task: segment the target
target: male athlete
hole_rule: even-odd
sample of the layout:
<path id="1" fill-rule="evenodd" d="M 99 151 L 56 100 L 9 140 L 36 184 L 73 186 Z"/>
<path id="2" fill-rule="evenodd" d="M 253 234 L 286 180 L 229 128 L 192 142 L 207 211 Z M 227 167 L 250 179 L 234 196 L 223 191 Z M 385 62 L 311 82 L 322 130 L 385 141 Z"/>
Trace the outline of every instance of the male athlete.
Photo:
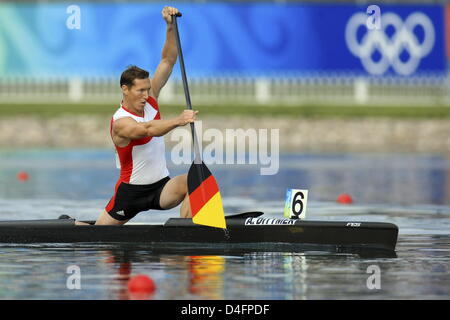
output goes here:
<path id="1" fill-rule="evenodd" d="M 170 209 L 183 202 L 180 211 L 180 216 L 186 218 L 191 217 L 187 185 L 187 174 L 170 178 L 166 165 L 164 140 L 163 136 L 174 128 L 194 122 L 198 111 L 184 110 L 179 117 L 167 120 L 161 120 L 157 100 L 161 89 L 167 82 L 177 58 L 177 50 L 175 36 L 172 24 L 172 16 L 179 12 L 174 7 L 164 7 L 162 15 L 167 24 L 166 40 L 162 52 L 162 58 L 151 80 L 148 72 L 135 66 L 128 67 L 121 75 L 120 84 L 124 96 L 120 107 L 115 113 L 111 121 L 111 136 L 116 149 L 121 171 L 120 176 L 115 188 L 115 193 L 96 222 L 97 225 L 119 225 L 124 224 L 140 212 L 152 209 L 161 210 Z"/>

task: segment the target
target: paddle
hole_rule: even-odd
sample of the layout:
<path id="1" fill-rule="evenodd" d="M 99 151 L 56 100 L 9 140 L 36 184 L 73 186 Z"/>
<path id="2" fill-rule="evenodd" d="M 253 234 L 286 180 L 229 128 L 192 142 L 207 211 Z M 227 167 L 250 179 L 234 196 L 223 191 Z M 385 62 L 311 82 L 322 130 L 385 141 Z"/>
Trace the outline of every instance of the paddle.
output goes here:
<path id="1" fill-rule="evenodd" d="M 226 224 L 223 206 L 218 185 L 214 177 L 202 160 L 200 152 L 199 145 L 195 130 L 194 123 L 190 123 L 195 154 L 194 160 L 188 172 L 188 191 L 193 223 L 213 227 L 222 228 L 226 228 Z M 181 17 L 181 13 L 172 16 L 172 21 L 175 33 L 182 79 L 186 102 L 188 109 L 192 110 L 191 102 L 185 68 L 177 22 L 177 17 Z"/>

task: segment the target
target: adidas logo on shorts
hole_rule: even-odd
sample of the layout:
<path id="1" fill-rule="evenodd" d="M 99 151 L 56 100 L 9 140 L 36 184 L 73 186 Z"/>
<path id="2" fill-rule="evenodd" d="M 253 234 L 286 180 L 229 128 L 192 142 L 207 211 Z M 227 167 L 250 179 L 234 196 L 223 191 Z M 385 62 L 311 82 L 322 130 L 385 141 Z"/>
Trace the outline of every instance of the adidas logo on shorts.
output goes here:
<path id="1" fill-rule="evenodd" d="M 122 216 L 125 216 L 125 214 L 123 210 L 119 211 L 115 213 Z"/>

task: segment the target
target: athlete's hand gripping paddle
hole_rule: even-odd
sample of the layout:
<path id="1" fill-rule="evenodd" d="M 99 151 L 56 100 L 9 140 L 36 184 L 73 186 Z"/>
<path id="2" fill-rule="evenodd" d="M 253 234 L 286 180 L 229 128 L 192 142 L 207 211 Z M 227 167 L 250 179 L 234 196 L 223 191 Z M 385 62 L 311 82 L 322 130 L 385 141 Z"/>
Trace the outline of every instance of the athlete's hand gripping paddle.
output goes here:
<path id="1" fill-rule="evenodd" d="M 210 171 L 203 162 L 201 156 L 198 142 L 195 130 L 194 123 L 190 123 L 192 133 L 195 156 L 194 160 L 188 172 L 188 191 L 193 223 L 220 228 L 226 228 L 226 222 L 221 197 L 219 188 L 217 183 Z M 192 110 L 188 85 L 178 29 L 177 22 L 177 17 L 181 17 L 181 13 L 172 16 L 172 22 L 174 29 L 178 52 L 180 66 L 186 102 L 188 109 Z"/>

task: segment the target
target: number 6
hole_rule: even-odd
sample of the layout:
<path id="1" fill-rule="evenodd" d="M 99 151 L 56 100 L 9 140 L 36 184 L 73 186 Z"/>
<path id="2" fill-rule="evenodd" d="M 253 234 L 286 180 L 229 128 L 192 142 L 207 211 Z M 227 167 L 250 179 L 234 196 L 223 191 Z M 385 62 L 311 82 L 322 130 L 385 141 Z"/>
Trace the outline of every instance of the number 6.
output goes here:
<path id="1" fill-rule="evenodd" d="M 303 211 L 303 203 L 304 195 L 302 192 L 298 192 L 294 195 L 291 207 L 292 212 L 298 219 L 298 217 Z M 296 211 L 296 205 L 299 204 L 300 206 L 300 210 Z M 297 200 L 298 196 L 302 197 L 301 198 L 301 200 Z"/>

